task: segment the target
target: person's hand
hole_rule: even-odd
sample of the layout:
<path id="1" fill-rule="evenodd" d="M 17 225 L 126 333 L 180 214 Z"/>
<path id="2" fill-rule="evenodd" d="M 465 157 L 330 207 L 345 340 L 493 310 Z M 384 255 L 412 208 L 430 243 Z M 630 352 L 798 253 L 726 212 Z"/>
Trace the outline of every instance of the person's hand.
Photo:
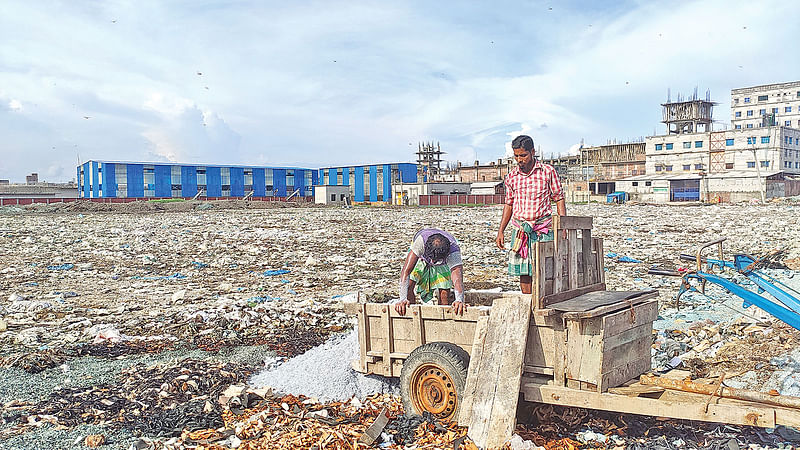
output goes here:
<path id="1" fill-rule="evenodd" d="M 502 250 L 505 250 L 504 243 L 504 233 L 502 232 L 498 232 L 497 236 L 495 241 L 498 248 Z"/>
<path id="2" fill-rule="evenodd" d="M 461 301 L 454 301 L 452 304 L 452 309 L 455 314 L 459 315 L 463 315 L 467 307 L 465 303 Z"/>
<path id="3" fill-rule="evenodd" d="M 395 304 L 395 310 L 401 315 L 405 315 L 407 306 L 411 303 L 407 300 L 403 300 Z"/>

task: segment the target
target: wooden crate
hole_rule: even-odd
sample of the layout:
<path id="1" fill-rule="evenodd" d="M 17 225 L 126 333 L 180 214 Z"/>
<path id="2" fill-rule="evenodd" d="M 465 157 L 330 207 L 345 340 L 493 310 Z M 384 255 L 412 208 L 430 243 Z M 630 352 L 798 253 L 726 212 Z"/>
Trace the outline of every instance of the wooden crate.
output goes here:
<path id="1" fill-rule="evenodd" d="M 534 269 L 533 285 L 534 309 L 544 309 L 550 304 L 593 290 L 605 290 L 604 280 L 603 247 L 602 239 L 592 237 L 592 217 L 572 216 L 554 216 L 553 222 L 554 234 L 554 242 L 536 242 L 532 248 Z M 566 239 L 563 238 L 566 230 Z"/>
<path id="2" fill-rule="evenodd" d="M 658 301 L 648 300 L 642 303 L 604 314 L 586 317 L 576 317 L 574 313 L 563 313 L 565 325 L 565 359 L 564 366 L 566 387 L 605 392 L 609 388 L 618 386 L 651 369 L 652 325 L 658 314 Z"/>

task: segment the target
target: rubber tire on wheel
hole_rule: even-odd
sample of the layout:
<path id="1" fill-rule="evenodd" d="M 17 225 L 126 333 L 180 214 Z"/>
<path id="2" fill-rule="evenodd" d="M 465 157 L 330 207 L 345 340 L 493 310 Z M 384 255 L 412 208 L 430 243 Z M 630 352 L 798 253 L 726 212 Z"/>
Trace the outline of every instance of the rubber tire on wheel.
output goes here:
<path id="1" fill-rule="evenodd" d="M 401 392 L 406 415 L 420 415 L 425 411 L 429 411 L 436 417 L 440 419 L 450 419 L 454 418 L 463 399 L 469 363 L 469 356 L 467 352 L 455 344 L 444 342 L 435 342 L 423 345 L 413 350 L 404 362 L 400 377 Z"/>

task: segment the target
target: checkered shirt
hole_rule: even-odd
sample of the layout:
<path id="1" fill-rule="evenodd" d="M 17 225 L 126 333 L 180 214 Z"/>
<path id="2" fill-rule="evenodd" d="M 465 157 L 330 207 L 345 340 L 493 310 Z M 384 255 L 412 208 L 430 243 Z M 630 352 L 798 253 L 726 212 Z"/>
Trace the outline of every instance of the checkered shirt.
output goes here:
<path id="1" fill-rule="evenodd" d="M 517 165 L 505 178 L 505 204 L 512 207 L 512 217 L 532 223 L 538 219 L 552 214 L 551 201 L 555 202 L 564 198 L 562 187 L 557 174 L 554 168 L 537 160 L 530 174 L 523 173 Z"/>

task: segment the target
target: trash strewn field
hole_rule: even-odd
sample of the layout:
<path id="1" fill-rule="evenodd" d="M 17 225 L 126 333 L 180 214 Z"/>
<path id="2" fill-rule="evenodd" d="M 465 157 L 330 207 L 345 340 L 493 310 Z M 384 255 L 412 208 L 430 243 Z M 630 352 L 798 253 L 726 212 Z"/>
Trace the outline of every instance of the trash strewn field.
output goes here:
<path id="1" fill-rule="evenodd" d="M 236 202 L 113 205 L 75 204 L 0 210 L 0 399 L 3 403 L 0 448 L 79 448 L 87 443 L 105 448 L 142 448 L 180 445 L 213 448 L 307 448 L 311 442 L 322 448 L 350 448 L 384 406 L 392 417 L 383 446 L 399 447 L 411 439 L 421 446 L 450 446 L 465 433 L 459 428 L 429 420 L 410 424 L 397 419 L 401 405 L 378 380 L 361 381 L 367 388 L 318 389 L 325 376 L 308 376 L 308 393 L 297 379 L 278 384 L 274 376 L 300 377 L 311 359 L 288 361 L 329 341 L 327 349 L 355 339 L 341 335 L 353 326 L 341 303 L 359 298 L 385 302 L 395 297 L 397 276 L 414 232 L 427 225 L 450 230 L 461 242 L 467 289 L 517 289 L 516 281 L 506 275 L 505 253 L 493 246 L 501 207 L 393 208 L 369 207 L 339 208 Z M 759 254 L 783 248 L 785 269 L 772 269 L 772 275 L 800 291 L 800 207 L 785 202 L 765 205 L 665 206 L 623 205 L 568 205 L 568 214 L 595 217 L 593 235 L 603 238 L 608 289 L 658 289 L 661 312 L 653 345 L 653 368 L 679 365 L 703 377 L 726 373 L 727 384 L 800 396 L 799 333 L 719 289 L 685 295 L 677 304 L 678 279 L 647 275 L 649 266 L 688 267 L 677 255 L 691 252 L 702 242 L 725 236 L 725 252 Z M 555 410 L 532 407 L 522 410 L 519 436 L 550 449 L 585 445 L 671 448 L 752 445 L 776 447 L 797 437 L 791 430 L 769 431 L 604 414 L 578 409 Z M 229 387 L 249 384 L 260 389 L 231 403 Z M 350 379 L 344 366 L 333 368 L 340 383 Z M 290 390 L 268 389 L 269 380 Z"/>

